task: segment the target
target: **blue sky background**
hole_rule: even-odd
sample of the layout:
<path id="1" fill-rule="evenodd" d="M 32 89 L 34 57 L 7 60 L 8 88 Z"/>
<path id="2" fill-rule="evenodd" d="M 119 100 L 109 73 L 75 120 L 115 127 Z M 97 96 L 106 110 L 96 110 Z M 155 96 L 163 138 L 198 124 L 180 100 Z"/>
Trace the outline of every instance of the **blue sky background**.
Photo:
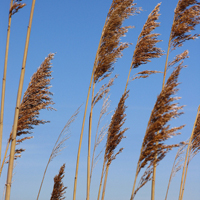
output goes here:
<path id="1" fill-rule="evenodd" d="M 56 139 L 67 121 L 78 107 L 83 104 L 77 119 L 70 127 L 71 137 L 66 143 L 67 148 L 50 163 L 42 189 L 40 199 L 50 199 L 53 185 L 53 179 L 62 164 L 66 162 L 64 185 L 68 187 L 66 191 L 66 199 L 72 199 L 76 160 L 84 108 L 95 55 L 107 13 L 112 2 L 111 0 L 103 1 L 50 1 L 36 1 L 27 60 L 23 92 L 27 88 L 30 78 L 49 53 L 57 53 L 52 63 L 53 77 L 51 90 L 54 94 L 53 99 L 57 111 L 41 111 L 40 119 L 51 120 L 51 123 L 36 127 L 33 134 L 34 138 L 23 143 L 21 147 L 26 149 L 21 158 L 17 160 L 17 164 L 14 170 L 15 174 L 13 180 L 11 195 L 11 200 L 31 200 L 36 199 L 43 173 Z M 105 199 L 109 200 L 113 199 L 120 200 L 130 199 L 137 163 L 142 142 L 150 114 L 161 88 L 163 75 L 157 74 L 151 76 L 147 79 L 133 81 L 129 84 L 130 94 L 126 102 L 128 107 L 126 111 L 127 119 L 124 126 L 130 129 L 125 133 L 126 137 L 118 147 L 124 147 L 123 152 L 112 163 L 109 170 Z M 22 61 L 31 5 L 31 1 L 23 1 L 27 5 L 12 17 L 6 89 L 3 144 L 3 154 L 12 125 Z M 190 58 L 184 62 L 188 67 L 182 70 L 179 79 L 181 83 L 178 95 L 182 97 L 180 104 L 185 106 L 184 110 L 185 114 L 170 123 L 174 126 L 186 124 L 181 135 L 170 140 L 169 144 L 185 140 L 190 136 L 200 100 L 199 89 L 200 79 L 199 60 L 200 44 L 198 39 L 184 43 L 183 48 L 178 49 L 170 55 L 170 61 L 177 54 L 189 49 Z M 138 7 L 142 7 L 143 11 L 139 15 L 130 17 L 124 24 L 134 26 L 122 40 L 134 44 L 123 52 L 124 56 L 115 65 L 113 75 L 120 74 L 111 89 L 111 103 L 110 110 L 114 110 L 120 98 L 123 93 L 137 38 L 149 14 L 160 1 L 155 0 L 135 1 Z M 166 51 L 175 8 L 178 0 L 162 1 L 160 15 L 161 26 L 155 30 L 162 35 L 158 38 L 164 41 L 157 45 Z M 172 150 L 157 167 L 155 200 L 164 199 L 170 174 L 176 151 Z M 87 115 L 81 154 L 77 190 L 77 200 L 82 200 L 86 197 L 87 141 L 88 119 Z M 198 199 L 200 195 L 199 186 L 199 164 L 198 154 L 192 161 L 189 167 L 184 199 Z M 0 27 L 0 77 L 3 77 L 3 70 L 7 30 L 9 1 L 2 1 L 0 9 L 0 16 L 1 20 Z M 99 185 L 103 159 L 101 159 L 93 171 L 91 187 L 91 200 L 96 199 Z M 164 71 L 165 55 L 161 58 L 155 59 L 150 63 L 132 71 L 132 75 L 146 69 Z M 180 171 L 172 181 L 169 193 L 168 199 L 173 200 L 178 198 L 181 175 Z M 151 183 L 147 183 L 136 195 L 135 200 L 150 200 Z M 92 141 L 93 143 L 101 104 L 100 102 L 94 110 L 93 130 Z M 7 165 L 0 180 L 0 199 L 2 195 L 6 178 Z M 104 122 L 110 123 L 111 114 Z M 200 33 L 199 25 L 195 32 Z"/>

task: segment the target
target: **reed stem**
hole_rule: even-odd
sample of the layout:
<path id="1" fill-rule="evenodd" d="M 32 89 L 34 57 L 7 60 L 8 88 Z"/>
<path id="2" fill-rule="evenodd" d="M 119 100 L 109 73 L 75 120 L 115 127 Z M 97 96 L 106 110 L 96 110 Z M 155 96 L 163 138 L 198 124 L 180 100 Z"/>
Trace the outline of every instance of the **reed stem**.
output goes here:
<path id="1" fill-rule="evenodd" d="M 7 178 L 6 191 L 6 193 L 5 200 L 10 200 L 11 185 L 13 169 L 14 161 L 15 150 L 16 142 L 16 138 L 18 119 L 19 113 L 19 109 L 22 93 L 23 84 L 25 72 L 26 61 L 27 57 L 28 49 L 29 42 L 31 29 L 33 16 L 35 4 L 35 0 L 33 0 L 32 3 L 31 11 L 30 16 L 29 23 L 27 31 L 27 35 L 26 40 L 24 54 L 22 66 L 20 79 L 18 92 L 16 105 L 15 112 L 13 129 L 11 141 L 11 145 L 9 161 Z"/>
<path id="2" fill-rule="evenodd" d="M 189 161 L 189 159 L 188 154 L 190 153 L 190 149 L 191 143 L 193 137 L 195 126 L 197 121 L 198 115 L 200 111 L 200 105 L 199 105 L 195 121 L 194 123 L 192 132 L 190 138 L 188 145 L 186 154 L 185 159 L 183 170 L 181 180 L 179 195 L 179 200 L 182 200 L 183 196 L 183 188 L 184 190 L 183 185 L 183 180 L 185 185 L 185 183 L 186 175 L 185 177 L 183 176 L 187 174 L 186 173 L 185 171 L 187 171 L 186 169 L 186 165 Z M 187 166 L 188 168 L 188 165 Z"/>
<path id="3" fill-rule="evenodd" d="M 90 186 L 90 162 L 91 146 L 91 138 L 92 126 L 92 122 L 93 108 L 93 104 L 94 92 L 95 84 L 93 80 L 92 93 L 92 98 L 91 109 L 89 119 L 89 125 L 88 140 L 88 153 L 87 168 L 87 195 L 86 200 L 89 200 Z"/>
<path id="4" fill-rule="evenodd" d="M 104 200 L 105 195 L 105 191 L 107 180 L 108 172 L 109 168 L 109 164 L 107 164 L 106 169 L 106 174 L 105 175 L 103 188 L 102 195 L 102 199 L 100 200 Z"/>
<path id="5" fill-rule="evenodd" d="M 11 16 L 13 15 L 9 14 L 8 24 L 7 35 L 6 46 L 5 55 L 4 66 L 4 70 L 2 84 L 2 89 L 1 102 L 1 106 L 0 123 L 0 165 L 1 163 L 1 157 L 2 145 L 3 129 L 3 122 L 4 108 L 5 94 L 6 80 L 7 68 L 8 54 L 9 48 L 10 34 L 11 20 Z M 11 0 L 10 5 L 10 9 L 12 8 L 13 4 L 13 0 Z"/>
<path id="6" fill-rule="evenodd" d="M 104 155 L 104 160 L 103 165 L 101 177 L 99 188 L 97 200 L 101 199 L 100 198 L 101 189 L 102 185 L 103 178 L 105 165 L 105 157 Z"/>
<path id="7" fill-rule="evenodd" d="M 102 36 L 103 36 L 105 29 L 105 24 L 106 26 L 107 17 L 103 28 L 103 29 L 99 43 L 97 51 L 95 58 L 95 60 L 91 76 L 88 92 L 87 97 L 85 108 L 83 120 L 82 125 L 80 137 L 78 151 L 77 157 L 76 168 L 74 182 L 74 183 L 73 200 L 76 200 L 76 194 L 77 184 L 78 170 L 79 166 L 80 154 L 82 142 L 83 133 L 84 129 L 85 121 L 87 110 L 89 99 L 92 83 L 94 75 L 94 74 L 96 67 L 98 56 L 99 51 L 102 40 Z"/>

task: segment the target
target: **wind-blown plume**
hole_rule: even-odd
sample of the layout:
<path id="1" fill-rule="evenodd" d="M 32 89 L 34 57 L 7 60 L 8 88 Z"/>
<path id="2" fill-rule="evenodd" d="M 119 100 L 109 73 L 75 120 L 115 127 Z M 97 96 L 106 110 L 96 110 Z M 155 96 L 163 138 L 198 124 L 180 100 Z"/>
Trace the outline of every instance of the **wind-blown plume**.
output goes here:
<path id="1" fill-rule="evenodd" d="M 106 184 L 107 180 L 108 170 L 111 163 L 116 157 L 118 154 L 122 152 L 123 148 L 120 148 L 118 152 L 116 153 L 115 154 L 115 150 L 118 145 L 124 137 L 124 135 L 125 131 L 129 128 L 124 128 L 122 131 L 121 129 L 126 120 L 125 117 L 126 116 L 125 111 L 126 107 L 125 105 L 125 101 L 128 97 L 128 92 L 130 91 L 126 91 L 122 96 L 114 113 L 111 120 L 108 130 L 106 146 L 104 158 L 104 162 L 102 171 L 103 173 L 105 162 L 106 164 L 106 171 L 105 176 L 103 189 L 102 194 L 102 200 L 104 200 Z M 99 192 L 101 188 L 100 186 L 99 190 Z M 100 185 L 101 187 L 101 182 Z"/>
<path id="2" fill-rule="evenodd" d="M 179 1 L 175 10 L 174 21 L 173 26 L 172 24 L 171 39 L 171 47 L 173 47 L 172 50 L 176 49 L 176 47 L 179 47 L 183 45 L 183 41 L 184 42 L 187 40 L 196 39 L 200 34 L 196 34 L 192 35 L 193 34 L 187 34 L 196 28 L 194 27 L 200 23 L 200 3 L 199 3 L 195 0 L 179 0 Z"/>
<path id="3" fill-rule="evenodd" d="M 158 40 L 158 36 L 161 34 L 156 33 L 152 33 L 153 30 L 155 30 L 155 28 L 160 26 L 160 23 L 155 21 L 159 19 L 160 14 L 158 14 L 161 3 L 159 3 L 149 15 L 147 20 L 143 27 L 143 28 L 138 38 L 138 40 L 133 56 L 131 66 L 132 68 L 136 68 L 140 66 L 141 64 L 145 64 L 148 62 L 150 62 L 150 59 L 155 58 L 161 57 L 163 55 L 163 51 L 160 48 L 156 47 L 156 44 L 162 40 Z"/>
<path id="4" fill-rule="evenodd" d="M 54 177 L 54 185 L 50 200 L 63 200 L 65 199 L 64 194 L 66 193 L 65 189 L 66 191 L 67 187 L 64 187 L 62 180 L 64 178 L 64 174 L 65 164 L 63 164 L 60 169 L 59 172 L 59 174 Z"/>
<path id="5" fill-rule="evenodd" d="M 160 14 L 158 14 L 160 6 L 160 2 L 149 15 L 146 22 L 145 23 L 139 36 L 138 35 L 138 39 L 133 55 L 132 60 L 129 71 L 125 88 L 125 92 L 126 92 L 128 84 L 131 80 L 129 81 L 130 76 L 132 68 L 136 68 L 143 64 L 146 64 L 151 61 L 152 58 L 158 58 L 162 56 L 163 52 L 160 48 L 156 47 L 156 44 L 162 40 L 158 40 L 158 36 L 161 34 L 156 33 L 152 33 L 156 28 L 160 26 L 160 23 L 155 21 L 159 19 Z M 141 78 L 145 78 L 152 74 L 156 73 L 156 71 L 147 72 L 147 71 L 146 75 L 148 76 L 139 77 Z M 137 78 L 139 78 L 138 75 Z"/>
<path id="6" fill-rule="evenodd" d="M 53 109 L 50 105 L 54 104 L 51 97 L 53 95 L 49 90 L 51 86 L 50 87 L 51 75 L 51 61 L 54 57 L 54 56 L 53 52 L 46 57 L 44 61 L 41 65 L 33 75 L 27 89 L 24 94 L 23 98 L 19 107 L 19 114 L 17 128 L 17 136 L 16 145 L 18 145 L 24 141 L 25 140 L 33 138 L 33 136 L 31 136 L 19 138 L 20 136 L 33 133 L 30 131 L 35 128 L 33 127 L 40 124 L 44 124 L 50 121 L 48 121 L 42 120 L 37 118 L 39 118 L 40 111 L 43 109 L 53 110 Z M 8 141 L 7 146 L 2 164 L 0 172 L 0 175 L 4 164 L 12 135 L 11 131 L 10 137 Z M 21 148 L 15 150 L 15 155 L 14 159 L 16 159 L 21 156 L 20 152 L 22 152 L 26 150 Z"/>
<path id="7" fill-rule="evenodd" d="M 121 128 L 125 122 L 125 115 L 126 117 L 125 111 L 126 107 L 125 105 L 125 101 L 128 97 L 128 92 L 130 91 L 127 91 L 127 92 L 123 94 L 118 104 L 118 106 L 114 113 L 114 114 L 112 117 L 111 122 L 109 126 L 107 138 L 106 148 L 105 152 L 106 158 L 108 165 L 110 165 L 111 161 L 116 158 L 116 154 L 117 155 L 123 150 L 121 149 L 116 153 L 114 155 L 114 151 L 118 145 L 124 137 L 124 134 L 127 129 L 128 128 L 121 130 Z"/>
<path id="8" fill-rule="evenodd" d="M 138 163 L 136 173 L 134 184 L 132 192 L 131 199 L 132 200 L 138 190 L 135 190 L 135 186 L 138 174 L 142 168 L 143 168 L 148 164 L 148 170 L 145 171 L 146 175 L 143 175 L 143 179 L 142 183 L 151 180 L 151 176 L 153 171 L 152 168 L 156 162 L 157 166 L 158 164 L 166 155 L 168 151 L 175 147 L 179 146 L 179 144 L 175 144 L 169 145 L 164 144 L 165 141 L 173 136 L 177 135 L 176 131 L 178 131 L 184 127 L 184 125 L 177 127 L 170 128 L 170 125 L 166 125 L 172 118 L 176 118 L 180 116 L 183 112 L 178 111 L 184 107 L 182 106 L 178 106 L 178 103 L 174 103 L 174 101 L 180 99 L 179 97 L 172 97 L 172 95 L 175 95 L 178 90 L 177 87 L 179 84 L 177 82 L 180 71 L 183 67 L 182 65 L 178 65 L 174 70 L 168 79 L 162 91 L 158 96 L 150 117 L 149 121 L 144 138 Z"/>
<path id="9" fill-rule="evenodd" d="M 149 161 L 153 162 L 157 152 L 157 163 L 164 158 L 167 152 L 177 145 L 164 145 L 163 142 L 173 136 L 178 135 L 175 132 L 183 128 L 185 126 L 181 126 L 172 128 L 168 125 L 166 125 L 172 118 L 176 118 L 184 112 L 177 112 L 184 107 L 182 106 L 178 106 L 177 107 L 178 103 L 173 103 L 173 101 L 180 99 L 176 97 L 171 97 L 179 90 L 176 88 L 178 85 L 177 80 L 182 66 L 178 66 L 169 77 L 165 86 L 158 97 L 155 105 L 152 111 L 149 122 L 144 139 L 142 147 L 142 152 L 139 159 L 140 165 L 139 172 Z M 156 133 L 159 132 L 159 134 Z M 158 144 L 155 143 L 158 142 Z"/>
<path id="10" fill-rule="evenodd" d="M 122 51 L 130 45 L 126 42 L 127 43 L 122 43 L 120 42 L 120 38 L 126 35 L 124 34 L 128 32 L 128 29 L 132 27 L 130 26 L 122 27 L 122 24 L 125 19 L 137 12 L 138 12 L 136 8 L 133 6 L 137 5 L 132 1 L 134 0 L 113 0 L 109 11 L 107 17 L 102 35 L 101 40 L 100 46 L 98 50 L 97 57 L 95 63 L 96 63 L 94 75 L 94 80 L 95 84 L 98 80 L 101 80 L 108 76 L 113 69 L 114 69 L 113 65 L 116 61 L 116 60 L 122 56 Z"/>
<path id="11" fill-rule="evenodd" d="M 50 106 L 54 104 L 51 97 L 52 94 L 49 90 L 51 86 L 50 87 L 51 75 L 51 61 L 54 57 L 54 54 L 49 54 L 41 65 L 33 75 L 30 82 L 28 87 L 24 94 L 19 110 L 19 116 L 17 130 L 17 137 L 18 137 L 22 135 L 31 134 L 31 131 L 36 125 L 48 123 L 49 121 L 38 119 L 39 118 L 40 110 L 45 109 L 50 110 L 54 109 Z M 16 141 L 16 145 L 22 142 L 22 140 L 29 139 L 31 138 L 29 137 L 25 137 Z"/>

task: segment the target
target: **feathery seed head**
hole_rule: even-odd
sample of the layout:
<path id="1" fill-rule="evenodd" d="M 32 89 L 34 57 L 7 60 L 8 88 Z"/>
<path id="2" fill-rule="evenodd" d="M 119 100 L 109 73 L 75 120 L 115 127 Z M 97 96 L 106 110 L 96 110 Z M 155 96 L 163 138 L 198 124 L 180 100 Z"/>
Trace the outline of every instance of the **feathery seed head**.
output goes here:
<path id="1" fill-rule="evenodd" d="M 163 51 L 159 48 L 155 47 L 156 43 L 160 42 L 162 40 L 158 40 L 157 37 L 161 34 L 151 33 L 157 26 L 158 28 L 160 23 L 156 22 L 161 14 L 158 14 L 161 3 L 159 3 L 150 14 L 145 24 L 144 25 L 142 30 L 138 38 L 138 42 L 137 42 L 135 50 L 133 55 L 132 62 L 131 64 L 132 68 L 136 68 L 140 66 L 141 64 L 145 64 L 148 62 L 150 62 L 150 59 L 155 58 L 161 57 L 163 55 Z"/>
<path id="2" fill-rule="evenodd" d="M 125 115 L 126 117 L 125 111 L 126 107 L 125 105 L 125 101 L 128 97 L 128 92 L 130 91 L 127 91 L 127 92 L 123 94 L 113 115 L 109 126 L 107 138 L 106 148 L 105 152 L 107 161 L 107 163 L 109 166 L 111 162 L 123 149 L 122 147 L 114 156 L 114 151 L 117 146 L 121 141 L 124 137 L 124 134 L 127 129 L 128 128 L 121 130 L 121 128 L 125 122 Z"/>
<path id="3" fill-rule="evenodd" d="M 192 35 L 193 34 L 186 34 L 196 29 L 194 27 L 200 23 L 200 3 L 199 3 L 195 0 L 179 0 L 179 1 L 175 10 L 174 21 L 174 22 L 172 26 L 171 37 L 171 44 L 172 50 L 176 49 L 176 47 L 179 47 L 183 45 L 183 41 L 184 42 L 187 40 L 196 39 L 200 34 L 196 34 Z"/>
<path id="4" fill-rule="evenodd" d="M 54 177 L 54 185 L 53 190 L 51 195 L 51 199 L 49 200 L 63 200 L 65 199 L 64 194 L 66 193 L 65 189 L 66 191 L 67 187 L 64 187 L 62 180 L 64 178 L 64 174 L 65 164 L 63 164 L 60 169 L 59 172 L 59 174 Z"/>
<path id="5" fill-rule="evenodd" d="M 125 34 L 131 26 L 122 27 L 122 24 L 125 19 L 137 12 L 135 7 L 133 6 L 137 5 L 133 3 L 133 0 L 113 0 L 113 1 L 109 10 L 105 24 L 102 34 L 100 45 L 95 62 L 94 82 L 96 83 L 96 82 L 105 78 L 109 74 L 114 70 L 113 64 L 117 61 L 116 60 L 122 56 L 122 51 L 130 45 L 127 43 L 122 43 L 120 42 L 120 38 L 125 35 Z"/>
<path id="6" fill-rule="evenodd" d="M 176 144 L 170 145 L 165 145 L 163 142 L 173 136 L 177 135 L 177 131 L 183 129 L 184 125 L 182 126 L 170 128 L 170 125 L 166 125 L 172 118 L 176 118 L 183 113 L 178 111 L 184 107 L 182 106 L 177 106 L 177 103 L 173 103 L 176 97 L 171 97 L 178 91 L 177 87 L 179 83 L 177 83 L 178 77 L 183 66 L 178 65 L 174 70 L 168 79 L 163 89 L 158 97 L 154 107 L 151 114 L 149 124 L 146 131 L 143 144 L 142 152 L 139 159 L 140 165 L 139 172 L 148 162 L 152 163 L 156 162 L 157 163 L 165 157 L 166 153 L 174 147 L 180 146 Z M 155 161 L 155 155 L 157 155 L 157 159 Z"/>

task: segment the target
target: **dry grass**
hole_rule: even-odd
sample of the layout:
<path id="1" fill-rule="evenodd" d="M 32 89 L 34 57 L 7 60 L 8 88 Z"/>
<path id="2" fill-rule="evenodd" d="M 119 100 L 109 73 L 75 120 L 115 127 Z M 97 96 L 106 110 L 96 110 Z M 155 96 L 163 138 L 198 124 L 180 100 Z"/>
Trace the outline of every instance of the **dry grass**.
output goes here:
<path id="1" fill-rule="evenodd" d="M 180 134 L 181 129 L 186 125 L 181 125 L 177 127 L 171 127 L 171 120 L 177 118 L 184 113 L 180 110 L 185 106 L 181 106 L 176 102 L 181 98 L 176 96 L 179 84 L 178 80 L 181 70 L 186 67 L 183 64 L 184 59 L 188 58 L 189 51 L 187 50 L 175 56 L 172 61 L 168 61 L 169 53 L 177 48 L 183 46 L 184 41 L 197 39 L 200 34 L 196 33 L 191 33 L 200 22 L 200 3 L 195 0 L 179 0 L 176 8 L 174 12 L 174 18 L 169 39 L 166 62 L 164 72 L 156 70 L 145 70 L 136 74 L 129 80 L 130 74 L 132 70 L 150 62 L 152 58 L 159 58 L 164 55 L 164 51 L 157 46 L 160 34 L 153 31 L 161 25 L 158 21 L 161 3 L 157 4 L 153 10 L 149 15 L 138 38 L 133 55 L 125 89 L 116 108 L 109 124 L 105 124 L 99 132 L 103 117 L 110 113 L 108 109 L 110 104 L 109 100 L 111 89 L 117 76 L 110 78 L 114 70 L 116 61 L 122 57 L 122 52 L 132 43 L 128 42 L 123 43 L 119 40 L 134 26 L 123 26 L 124 21 L 133 15 L 139 14 L 142 9 L 137 7 L 133 0 L 113 0 L 106 18 L 96 55 L 92 72 L 86 103 L 81 132 L 77 156 L 76 169 L 74 180 L 73 200 L 76 200 L 76 192 L 79 161 L 82 140 L 88 103 L 91 98 L 91 106 L 88 123 L 88 144 L 87 167 L 87 181 L 86 185 L 87 189 L 86 199 L 89 200 L 90 196 L 90 184 L 93 171 L 99 157 L 103 150 L 95 157 L 96 150 L 100 143 L 104 142 L 104 137 L 107 136 L 105 147 L 105 151 L 97 200 L 100 200 L 100 193 L 102 192 L 101 200 L 104 200 L 109 168 L 113 160 L 123 151 L 123 147 L 119 147 L 122 140 L 128 128 L 123 128 L 126 120 L 126 116 L 125 112 L 126 108 L 125 102 L 129 95 L 130 90 L 127 91 L 127 86 L 130 81 L 137 79 L 149 77 L 151 74 L 164 73 L 162 89 L 157 98 L 151 113 L 144 137 L 137 165 L 136 173 L 131 198 L 132 200 L 140 189 L 148 182 L 153 179 L 152 188 L 155 182 L 155 167 L 164 159 L 168 152 L 172 150 L 176 147 L 180 147 L 176 155 L 170 177 L 165 200 L 167 196 L 171 180 L 182 167 L 183 154 L 185 150 L 186 145 L 188 145 L 188 151 L 185 158 L 185 165 L 183 170 L 184 178 L 181 182 L 181 186 L 179 200 L 182 200 L 184 191 L 188 166 L 190 161 L 200 151 L 200 114 L 198 109 L 197 117 L 189 144 L 186 142 L 176 142 L 171 145 L 169 139 Z M 21 102 L 20 106 L 16 106 L 16 110 L 19 111 L 15 117 L 17 122 L 13 127 L 17 126 L 16 131 L 12 130 L 12 134 L 9 139 L 8 144 L 15 142 L 14 146 L 10 149 L 15 151 L 15 160 L 26 150 L 22 148 L 16 149 L 15 145 L 20 145 L 23 141 L 33 138 L 31 135 L 35 126 L 49 122 L 39 118 L 40 112 L 43 109 L 52 110 L 53 101 L 51 92 L 49 91 L 51 78 L 51 61 L 55 55 L 50 53 L 43 63 L 33 75 Z M 76 118 L 80 109 L 79 107 L 69 120 L 59 135 L 48 160 L 41 183 L 37 197 L 38 200 L 48 166 L 53 159 L 60 154 L 65 147 L 66 140 L 69 139 L 69 126 Z M 61 200 L 66 198 L 64 196 L 66 188 L 62 181 L 64 174 L 65 164 L 60 167 L 59 173 L 54 179 L 54 185 L 50 200 Z M 97 125 L 92 160 L 90 162 L 91 148 L 93 111 L 94 106 L 103 101 Z M 9 18 L 26 5 L 19 0 L 15 0 L 9 11 Z M 12 175 L 8 175 L 10 176 L 6 184 L 10 189 Z M 144 168 L 143 172 L 136 188 L 136 183 L 139 175 Z M 166 73 L 172 69 L 172 71 L 165 83 Z M 100 89 L 95 94 L 95 87 L 98 83 Z M 25 68 L 25 61 L 23 61 L 23 71 Z M 8 193 L 6 200 L 10 198 Z M 14 164 L 10 160 L 9 164 Z M 90 98 L 90 89 L 92 93 Z M 100 85 L 103 80 L 104 84 Z M 151 200 L 154 200 L 153 195 Z M 3 166 L 2 164 L 0 174 Z"/>

